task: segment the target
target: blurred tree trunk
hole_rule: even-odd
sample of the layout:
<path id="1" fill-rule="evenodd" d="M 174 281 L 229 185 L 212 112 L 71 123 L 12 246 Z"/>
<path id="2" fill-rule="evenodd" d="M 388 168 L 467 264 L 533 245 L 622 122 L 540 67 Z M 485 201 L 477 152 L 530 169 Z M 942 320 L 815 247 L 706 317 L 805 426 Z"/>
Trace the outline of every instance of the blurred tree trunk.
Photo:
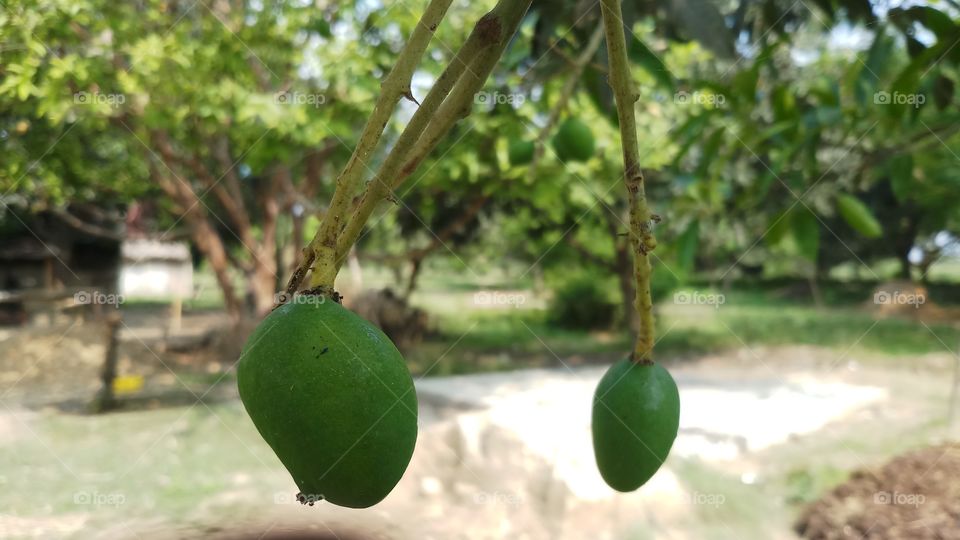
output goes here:
<path id="1" fill-rule="evenodd" d="M 901 253 L 898 258 L 900 264 L 899 273 L 899 277 L 904 280 L 912 280 L 912 267 L 911 263 L 909 259 L 909 251 L 906 253 Z"/>
<path id="2" fill-rule="evenodd" d="M 416 287 L 422 266 L 423 260 L 423 256 L 417 256 L 410 259 L 410 264 L 411 268 L 409 274 L 407 284 L 401 297 L 405 301 L 409 301 L 409 299 Z"/>
<path id="3" fill-rule="evenodd" d="M 912 211 L 903 217 L 902 224 L 897 230 L 893 239 L 892 246 L 896 253 L 896 256 L 900 264 L 899 277 L 905 280 L 912 280 L 912 265 L 909 259 L 909 255 L 915 244 L 919 227 L 919 216 L 916 216 Z"/>
<path id="4" fill-rule="evenodd" d="M 240 321 L 242 314 L 242 306 L 237 296 L 229 271 L 230 264 L 222 240 L 207 218 L 205 207 L 201 205 L 194 191 L 181 180 L 174 180 L 154 166 L 151 166 L 151 177 L 175 204 L 179 213 L 187 224 L 194 244 L 208 262 L 221 289 L 226 310 L 235 323 Z"/>
<path id="5" fill-rule="evenodd" d="M 93 413 L 103 413 L 115 408 L 117 404 L 113 389 L 114 381 L 116 377 L 119 352 L 119 341 L 118 336 L 119 328 L 122 322 L 119 312 L 108 314 L 106 318 L 106 338 L 105 357 L 101 372 L 101 387 L 90 408 Z"/>
<path id="6" fill-rule="evenodd" d="M 175 147 L 167 133 L 156 131 L 151 134 L 151 138 L 169 175 L 154 167 L 154 178 L 164 191 L 177 203 L 179 210 L 190 230 L 191 238 L 210 264 L 223 293 L 226 309 L 234 321 L 238 322 L 245 315 L 242 303 L 238 299 L 231 275 L 231 267 L 235 267 L 247 277 L 247 295 L 250 310 L 255 317 L 262 317 L 273 308 L 277 287 L 276 236 L 280 205 L 277 199 L 280 188 L 290 181 L 290 170 L 286 166 L 267 166 L 267 177 L 260 181 L 253 195 L 256 207 L 259 211 L 257 222 L 260 227 L 260 237 L 255 236 L 252 220 L 247 208 L 241 183 L 234 170 L 236 162 L 231 154 L 228 141 L 220 137 L 208 145 L 214 163 L 224 170 L 217 178 L 210 166 L 200 155 Z M 244 258 L 230 254 L 210 216 L 235 236 L 248 256 Z M 225 213 L 226 221 L 212 212 L 197 194 L 199 188 L 215 196 Z M 197 187 L 182 178 L 186 176 L 199 183 Z"/>
<path id="7" fill-rule="evenodd" d="M 261 238 L 257 245 L 247 246 L 253 255 L 253 271 L 249 286 L 253 301 L 254 314 L 259 318 L 269 313 L 276 303 L 277 281 L 276 246 L 277 224 L 280 206 L 277 200 L 277 194 L 281 186 L 290 179 L 290 170 L 284 166 L 277 166 L 270 173 L 263 187 L 256 194 L 261 213 L 260 220 Z"/>

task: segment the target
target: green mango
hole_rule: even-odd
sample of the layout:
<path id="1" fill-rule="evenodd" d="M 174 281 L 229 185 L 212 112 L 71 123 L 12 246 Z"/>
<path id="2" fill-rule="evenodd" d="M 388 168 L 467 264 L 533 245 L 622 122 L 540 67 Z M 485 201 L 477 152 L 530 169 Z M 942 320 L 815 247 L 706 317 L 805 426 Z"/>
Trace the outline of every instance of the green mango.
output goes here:
<path id="1" fill-rule="evenodd" d="M 552 140 L 554 149 L 559 159 L 564 162 L 577 161 L 585 161 L 593 157 L 595 150 L 595 140 L 588 125 L 577 118 L 570 118 L 563 122 Z"/>
<path id="2" fill-rule="evenodd" d="M 840 214 L 849 225 L 860 234 L 867 238 L 877 238 L 881 236 L 883 232 L 882 226 L 867 206 L 860 199 L 848 194 L 839 194 L 837 200 L 837 207 Z"/>
<path id="3" fill-rule="evenodd" d="M 680 407 L 678 389 L 669 372 L 658 364 L 641 364 L 625 358 L 611 366 L 599 383 L 594 396 L 592 412 L 592 433 L 595 456 L 599 471 L 607 484 L 615 490 L 623 492 L 633 491 L 644 484 L 655 474 L 667 457 L 678 432 Z"/>
<path id="4" fill-rule="evenodd" d="M 400 353 L 384 333 L 363 318 L 326 297 L 301 295 L 271 312 L 254 331 L 244 348 L 237 367 L 237 380 L 240 397 L 256 428 L 288 470 L 301 492 L 298 498 L 306 504 L 322 500 L 352 508 L 366 508 L 379 502 L 396 486 L 410 462 L 417 436 L 417 401 L 413 381 Z"/>
<path id="5" fill-rule="evenodd" d="M 516 166 L 528 164 L 532 161 L 535 149 L 535 144 L 531 141 L 526 141 L 519 139 L 511 139 L 508 143 L 508 158 L 511 165 Z"/>

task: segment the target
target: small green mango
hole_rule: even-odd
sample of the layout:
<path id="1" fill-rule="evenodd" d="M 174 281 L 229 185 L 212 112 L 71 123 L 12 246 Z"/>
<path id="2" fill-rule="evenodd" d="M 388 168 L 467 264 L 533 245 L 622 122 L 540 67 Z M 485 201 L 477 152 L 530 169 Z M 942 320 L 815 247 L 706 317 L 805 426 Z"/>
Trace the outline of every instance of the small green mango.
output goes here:
<path id="1" fill-rule="evenodd" d="M 299 295 L 267 316 L 250 336 L 238 363 L 237 380 L 241 400 L 257 429 L 290 473 L 300 490 L 300 502 L 326 501 L 351 508 L 366 508 L 379 502 L 396 486 L 410 462 L 417 435 L 417 401 L 412 378 L 398 349 L 377 327 L 327 297 Z"/>
<path id="2" fill-rule="evenodd" d="M 595 150 L 595 141 L 590 128 L 587 124 L 576 118 L 571 118 L 564 121 L 558 129 L 552 141 L 554 149 L 559 159 L 564 162 L 579 161 L 585 161 L 593 157 Z"/>
<path id="3" fill-rule="evenodd" d="M 658 364 L 645 365 L 624 359 L 611 366 L 599 383 L 594 396 L 592 412 L 592 435 L 596 461 L 602 477 L 609 486 L 618 491 L 625 492 L 633 491 L 643 485 L 655 474 L 667 457 L 678 432 L 680 406 L 678 389 L 669 372 Z"/>
<path id="4" fill-rule="evenodd" d="M 508 158 L 511 165 L 516 166 L 528 164 L 532 161 L 535 151 L 535 144 L 531 141 L 527 141 L 519 139 L 511 139 L 508 143 Z"/>

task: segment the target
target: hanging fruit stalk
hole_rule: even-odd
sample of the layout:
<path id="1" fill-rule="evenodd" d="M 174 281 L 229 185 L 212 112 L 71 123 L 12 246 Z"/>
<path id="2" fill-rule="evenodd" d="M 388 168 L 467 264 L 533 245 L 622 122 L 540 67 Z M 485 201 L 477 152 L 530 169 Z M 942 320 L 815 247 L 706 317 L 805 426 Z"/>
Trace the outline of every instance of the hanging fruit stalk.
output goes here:
<path id="1" fill-rule="evenodd" d="M 411 86 L 412 76 L 436 29 L 446 14 L 452 0 L 432 0 L 401 52 L 395 65 L 381 83 L 381 92 L 367 121 L 352 154 L 345 167 L 336 180 L 334 193 L 315 236 L 306 249 L 304 259 L 292 275 L 286 290 L 288 297 L 296 291 L 308 270 L 313 269 L 315 275 L 322 276 L 321 281 L 330 281 L 331 288 L 335 272 L 333 264 L 337 239 L 350 205 L 351 194 L 355 191 L 362 175 L 366 169 L 366 161 L 376 148 L 387 124 L 401 98 L 405 97 L 412 100 Z"/>
<path id="2" fill-rule="evenodd" d="M 311 287 L 331 290 L 338 271 L 376 206 L 415 171 L 420 163 L 446 135 L 457 121 L 469 115 L 476 92 L 480 89 L 499 59 L 530 5 L 531 0 L 501 0 L 479 20 L 468 38 L 439 77 L 404 129 L 383 163 L 366 186 L 352 216 L 347 216 L 352 196 L 358 186 L 364 158 L 372 153 L 399 97 L 410 96 L 410 83 L 416 62 L 400 61 L 385 81 L 392 82 L 390 96 L 381 99 L 391 105 L 368 121 L 356 150 L 338 179 L 331 205 L 316 235 L 308 247 L 304 260 L 294 273 L 287 287 L 287 293 L 294 293 L 308 270 L 312 269 Z M 416 55 L 418 61 L 425 47 L 421 46 L 405 47 L 400 57 Z M 417 27 L 434 29 L 437 23 L 422 22 Z"/>
<path id="3" fill-rule="evenodd" d="M 610 67 L 609 81 L 614 93 L 618 114 L 630 217 L 630 238 L 633 249 L 636 284 L 635 308 L 639 313 L 640 327 L 631 356 L 616 363 L 602 377 L 594 395 L 591 428 L 596 461 L 602 477 L 613 488 L 619 491 L 632 491 L 646 483 L 663 464 L 677 436 L 680 406 L 677 386 L 668 371 L 653 361 L 654 332 L 650 286 L 651 268 L 648 257 L 656 245 L 652 229 L 655 219 L 648 207 L 640 164 L 634 105 L 639 98 L 632 81 L 628 63 L 620 0 L 602 0 L 601 5 Z"/>
<path id="4" fill-rule="evenodd" d="M 652 272 L 648 254 L 657 246 L 653 231 L 654 221 L 660 219 L 652 215 L 647 202 L 643 175 L 641 170 L 634 104 L 640 97 L 633 83 L 629 67 L 620 0 L 602 0 L 601 7 L 605 30 L 610 69 L 608 79 L 614 94 L 618 116 L 624 166 L 624 179 L 628 195 L 629 209 L 630 240 L 634 253 L 634 268 L 636 283 L 635 307 L 639 315 L 640 326 L 633 352 L 633 360 L 642 363 L 652 363 L 652 352 L 654 341 L 653 314 L 650 284 Z"/>
<path id="5" fill-rule="evenodd" d="M 368 158 L 375 149 L 400 98 L 414 99 L 410 88 L 411 78 L 430 40 L 453 0 L 432 0 L 392 70 L 383 81 L 382 90 L 351 157 L 338 178 L 331 202 L 319 229 L 289 281 L 280 305 L 256 328 L 244 348 L 237 366 L 237 383 L 241 399 L 256 428 L 278 456 L 300 489 L 299 501 L 311 505 L 322 500 L 353 508 L 369 507 L 386 497 L 404 474 L 413 452 L 417 435 L 417 401 L 412 378 L 397 347 L 377 327 L 340 305 L 334 285 L 339 268 L 376 206 L 416 169 L 458 120 L 469 115 L 474 96 L 496 64 L 532 0 L 502 0 L 479 20 L 471 34 L 431 89 L 372 179 L 368 182 L 358 205 L 349 212 Z M 311 290 L 298 292 L 301 282 L 312 269 Z"/>

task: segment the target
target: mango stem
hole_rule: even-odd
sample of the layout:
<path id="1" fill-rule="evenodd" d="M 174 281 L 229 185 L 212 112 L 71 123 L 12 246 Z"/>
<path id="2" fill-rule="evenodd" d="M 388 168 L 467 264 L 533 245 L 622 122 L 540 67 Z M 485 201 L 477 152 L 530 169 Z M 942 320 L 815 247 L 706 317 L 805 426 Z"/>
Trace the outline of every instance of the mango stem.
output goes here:
<path id="1" fill-rule="evenodd" d="M 645 194 L 644 178 L 641 170 L 634 104 L 640 97 L 634 86 L 629 66 L 621 5 L 621 0 L 601 0 L 601 8 L 606 39 L 610 70 L 608 80 L 614 94 L 618 116 L 624 165 L 624 179 L 629 201 L 630 229 L 630 239 L 634 254 L 634 273 L 636 281 L 636 294 L 634 306 L 639 315 L 639 327 L 631 357 L 635 363 L 653 364 L 654 328 L 653 309 L 650 284 L 652 271 L 648 255 L 656 246 L 652 225 L 660 218 L 651 214 Z"/>

